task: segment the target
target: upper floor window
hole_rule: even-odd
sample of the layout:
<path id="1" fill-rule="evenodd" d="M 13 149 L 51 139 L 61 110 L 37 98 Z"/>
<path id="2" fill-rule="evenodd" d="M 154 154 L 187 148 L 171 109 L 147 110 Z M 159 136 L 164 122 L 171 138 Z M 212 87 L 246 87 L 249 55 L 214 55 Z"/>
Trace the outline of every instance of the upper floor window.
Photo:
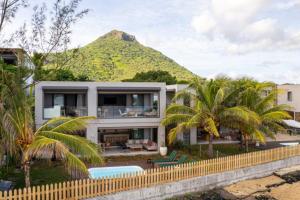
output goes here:
<path id="1" fill-rule="evenodd" d="M 287 99 L 288 101 L 292 101 L 292 93 L 293 92 L 289 91 L 287 93 Z"/>

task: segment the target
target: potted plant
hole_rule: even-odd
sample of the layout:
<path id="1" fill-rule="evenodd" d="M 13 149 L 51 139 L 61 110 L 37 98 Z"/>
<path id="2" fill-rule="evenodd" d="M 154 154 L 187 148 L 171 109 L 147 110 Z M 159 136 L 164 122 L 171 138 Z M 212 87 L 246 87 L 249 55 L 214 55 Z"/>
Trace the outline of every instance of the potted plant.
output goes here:
<path id="1" fill-rule="evenodd" d="M 162 156 L 166 156 L 167 154 L 167 147 L 164 145 L 166 144 L 162 144 L 160 147 L 159 152 L 160 150 L 160 155 Z"/>

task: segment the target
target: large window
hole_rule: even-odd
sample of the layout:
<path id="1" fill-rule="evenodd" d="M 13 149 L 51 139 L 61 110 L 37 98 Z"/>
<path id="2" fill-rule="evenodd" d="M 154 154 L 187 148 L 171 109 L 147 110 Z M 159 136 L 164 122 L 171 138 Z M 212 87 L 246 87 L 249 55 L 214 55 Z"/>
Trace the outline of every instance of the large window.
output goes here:
<path id="1" fill-rule="evenodd" d="M 76 94 L 69 94 L 51 93 L 45 93 L 44 98 L 44 107 L 47 108 L 55 106 L 59 106 L 64 107 L 62 106 L 69 107 L 85 107 L 86 105 L 86 94 L 82 93 Z"/>
<path id="2" fill-rule="evenodd" d="M 144 95 L 142 94 L 132 94 L 132 106 L 144 106 Z"/>
<path id="3" fill-rule="evenodd" d="M 184 144 L 190 144 L 190 129 L 186 130 L 183 132 L 183 140 Z"/>
<path id="4" fill-rule="evenodd" d="M 132 132 L 132 138 L 135 139 L 144 139 L 144 129 L 133 129 Z"/>
<path id="5" fill-rule="evenodd" d="M 292 93 L 293 92 L 289 91 L 287 93 L 287 99 L 288 101 L 292 101 L 292 97 L 293 99 L 292 94 Z"/>

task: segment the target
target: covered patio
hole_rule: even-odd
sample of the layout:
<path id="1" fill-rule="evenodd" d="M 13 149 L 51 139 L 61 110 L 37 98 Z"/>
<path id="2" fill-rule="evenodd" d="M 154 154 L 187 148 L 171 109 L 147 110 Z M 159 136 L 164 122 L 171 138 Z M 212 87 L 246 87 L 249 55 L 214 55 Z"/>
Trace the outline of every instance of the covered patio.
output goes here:
<path id="1" fill-rule="evenodd" d="M 102 148 L 104 156 L 109 156 L 130 155 L 145 155 L 147 154 L 152 155 L 157 153 L 158 151 L 157 136 L 158 132 L 158 128 L 148 128 L 142 127 L 144 128 L 120 128 L 116 129 L 110 128 L 103 129 L 99 128 L 98 131 L 98 143 Z"/>

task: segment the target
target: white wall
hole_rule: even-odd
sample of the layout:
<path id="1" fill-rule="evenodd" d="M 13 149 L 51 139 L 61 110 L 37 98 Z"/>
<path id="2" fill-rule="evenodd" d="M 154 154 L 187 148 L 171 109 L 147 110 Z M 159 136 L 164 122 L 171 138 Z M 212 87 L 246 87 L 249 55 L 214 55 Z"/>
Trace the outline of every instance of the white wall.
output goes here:
<path id="1" fill-rule="evenodd" d="M 278 85 L 277 87 L 279 91 L 279 94 L 277 98 L 277 104 L 286 104 L 291 106 L 292 108 L 290 109 L 291 111 L 300 112 L 300 85 L 298 84 L 289 84 L 287 85 Z M 292 93 L 292 101 L 288 101 L 287 98 L 287 94 L 290 90 Z"/>

